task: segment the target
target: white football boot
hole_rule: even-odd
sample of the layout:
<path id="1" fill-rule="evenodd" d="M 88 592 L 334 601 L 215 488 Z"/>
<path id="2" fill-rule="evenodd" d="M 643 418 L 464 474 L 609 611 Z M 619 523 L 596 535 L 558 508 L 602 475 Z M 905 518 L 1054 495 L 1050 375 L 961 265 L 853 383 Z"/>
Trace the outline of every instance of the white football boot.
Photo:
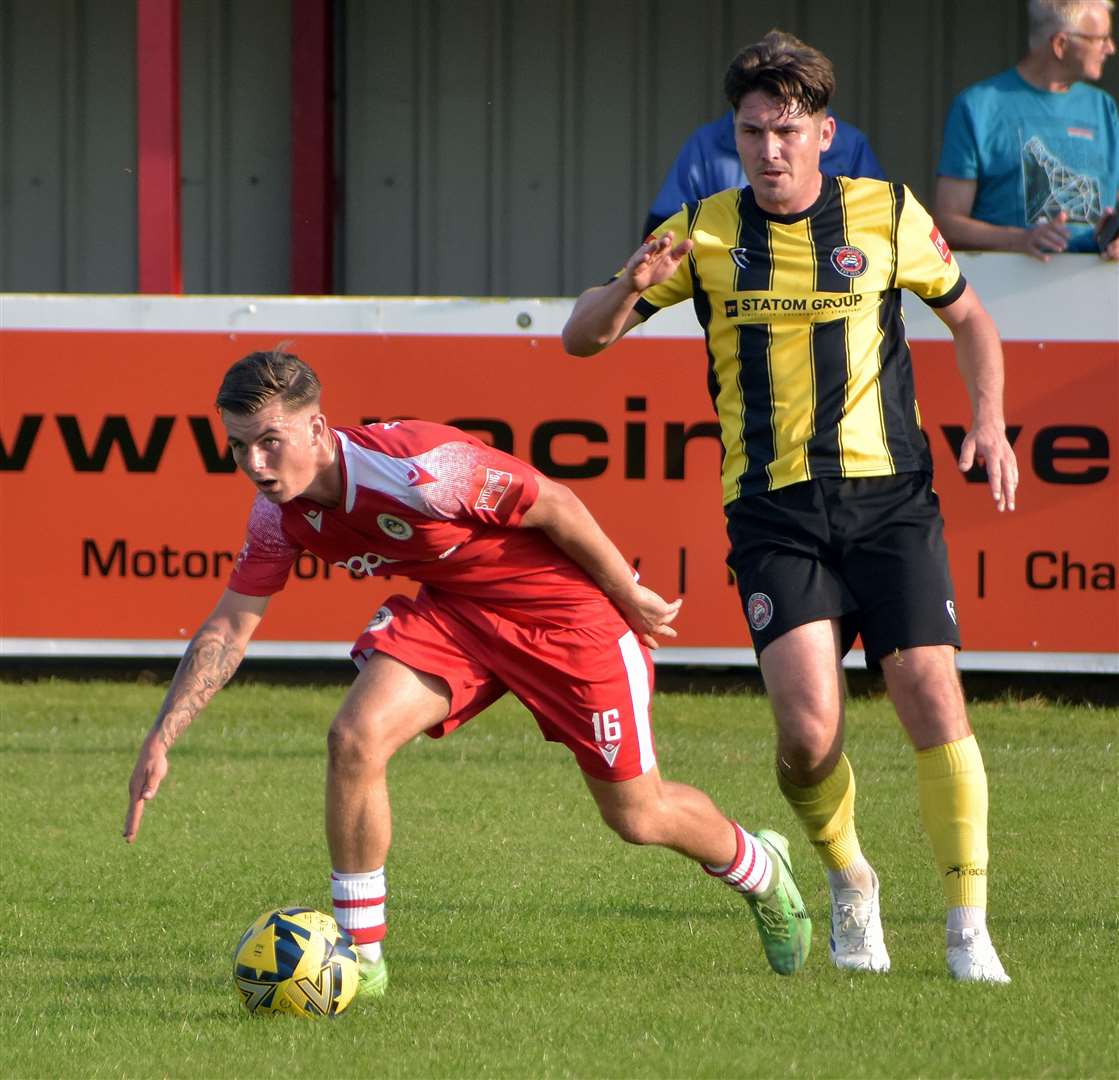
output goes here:
<path id="1" fill-rule="evenodd" d="M 835 966 L 843 970 L 882 973 L 890 971 L 890 960 L 885 944 L 880 915 L 878 878 L 872 871 L 873 885 L 869 898 L 857 889 L 831 889 L 831 916 L 830 955 Z"/>
<path id="2" fill-rule="evenodd" d="M 1010 981 L 995 950 L 988 931 L 984 928 L 965 928 L 957 931 L 948 930 L 946 959 L 949 972 L 954 979 L 964 982 L 984 982 L 1007 985 Z"/>

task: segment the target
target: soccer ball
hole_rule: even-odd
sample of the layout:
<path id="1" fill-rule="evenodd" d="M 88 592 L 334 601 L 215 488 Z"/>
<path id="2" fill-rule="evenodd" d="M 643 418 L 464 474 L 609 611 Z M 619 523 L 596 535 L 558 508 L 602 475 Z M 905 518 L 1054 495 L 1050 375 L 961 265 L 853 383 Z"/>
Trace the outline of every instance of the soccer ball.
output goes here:
<path id="1" fill-rule="evenodd" d="M 351 1002 L 357 990 L 359 963 L 357 953 L 349 936 L 332 917 L 314 909 L 293 907 L 271 910 L 261 915 L 242 935 L 234 955 L 234 981 L 246 1009 L 253 1015 L 282 1013 L 303 1018 L 333 1017 L 342 1012 Z"/>

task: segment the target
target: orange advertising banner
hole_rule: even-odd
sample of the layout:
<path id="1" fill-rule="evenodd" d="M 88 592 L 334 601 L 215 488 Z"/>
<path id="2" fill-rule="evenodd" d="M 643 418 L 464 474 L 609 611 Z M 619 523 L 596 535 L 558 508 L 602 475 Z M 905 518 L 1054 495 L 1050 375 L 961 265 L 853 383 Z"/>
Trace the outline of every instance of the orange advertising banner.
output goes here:
<path id="1" fill-rule="evenodd" d="M 0 415 L 0 632 L 5 653 L 67 651 L 65 642 L 119 642 L 118 656 L 136 642 L 185 643 L 216 601 L 241 544 L 253 490 L 233 468 L 212 403 L 220 377 L 236 358 L 279 341 L 275 333 L 24 329 L 1 331 L 3 393 Z M 317 369 L 324 386 L 324 411 L 335 426 L 410 415 L 458 425 L 524 458 L 578 492 L 649 585 L 669 597 L 684 596 L 675 659 L 705 662 L 750 645 L 745 623 L 725 566 L 726 541 L 720 502 L 718 434 L 706 388 L 703 339 L 630 338 L 595 360 L 566 357 L 556 335 L 350 333 L 297 334 L 291 347 Z M 1099 342 L 1007 342 L 1007 421 L 1022 471 L 1017 512 L 998 515 L 978 470 L 964 477 L 954 461 L 971 413 L 949 341 L 913 341 L 921 415 L 934 452 L 966 653 L 1015 655 L 1014 668 L 1043 668 L 1048 654 L 1088 654 L 1107 666 L 1119 650 L 1119 485 L 1114 458 L 1119 423 L 1119 347 Z M 408 581 L 359 579 L 304 555 L 287 589 L 273 601 L 257 640 L 296 643 L 290 655 L 319 655 L 355 637 L 387 593 L 412 589 Z"/>

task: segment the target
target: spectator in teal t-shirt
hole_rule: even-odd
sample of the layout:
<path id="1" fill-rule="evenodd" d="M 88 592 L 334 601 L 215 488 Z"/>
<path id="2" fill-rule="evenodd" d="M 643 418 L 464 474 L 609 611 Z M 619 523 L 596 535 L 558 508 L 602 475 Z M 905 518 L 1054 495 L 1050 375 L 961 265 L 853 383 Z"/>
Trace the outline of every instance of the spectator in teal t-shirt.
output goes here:
<path id="1" fill-rule="evenodd" d="M 1085 82 L 1099 79 L 1106 59 L 1117 51 L 1111 35 L 1111 0 L 1029 0 L 1030 52 L 1013 68 L 968 88 L 955 99 L 949 112 L 938 170 L 934 216 L 943 235 L 954 248 L 1019 251 L 1047 262 L 1052 253 L 1098 251 L 1097 236 L 1113 213 L 1119 192 L 1119 112 L 1113 97 Z M 1119 259 L 1119 238 L 1102 251 L 1106 258 Z"/>

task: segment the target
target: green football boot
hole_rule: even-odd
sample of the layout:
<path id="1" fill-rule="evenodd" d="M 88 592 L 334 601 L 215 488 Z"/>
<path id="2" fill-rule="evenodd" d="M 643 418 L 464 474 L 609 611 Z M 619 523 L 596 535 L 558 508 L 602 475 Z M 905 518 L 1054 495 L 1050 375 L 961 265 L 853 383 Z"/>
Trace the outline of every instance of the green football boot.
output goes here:
<path id="1" fill-rule="evenodd" d="M 388 974 L 386 962 L 383 956 L 376 962 L 372 964 L 362 960 L 359 969 L 359 984 L 354 998 L 367 1001 L 385 996 L 388 983 Z"/>
<path id="2" fill-rule="evenodd" d="M 767 960 L 775 972 L 782 975 L 792 975 L 803 967 L 808 957 L 811 943 L 812 925 L 793 877 L 786 838 L 770 830 L 763 829 L 754 834 L 769 855 L 773 868 L 773 876 L 768 892 L 760 895 L 746 895 L 746 899 L 752 909 Z"/>

